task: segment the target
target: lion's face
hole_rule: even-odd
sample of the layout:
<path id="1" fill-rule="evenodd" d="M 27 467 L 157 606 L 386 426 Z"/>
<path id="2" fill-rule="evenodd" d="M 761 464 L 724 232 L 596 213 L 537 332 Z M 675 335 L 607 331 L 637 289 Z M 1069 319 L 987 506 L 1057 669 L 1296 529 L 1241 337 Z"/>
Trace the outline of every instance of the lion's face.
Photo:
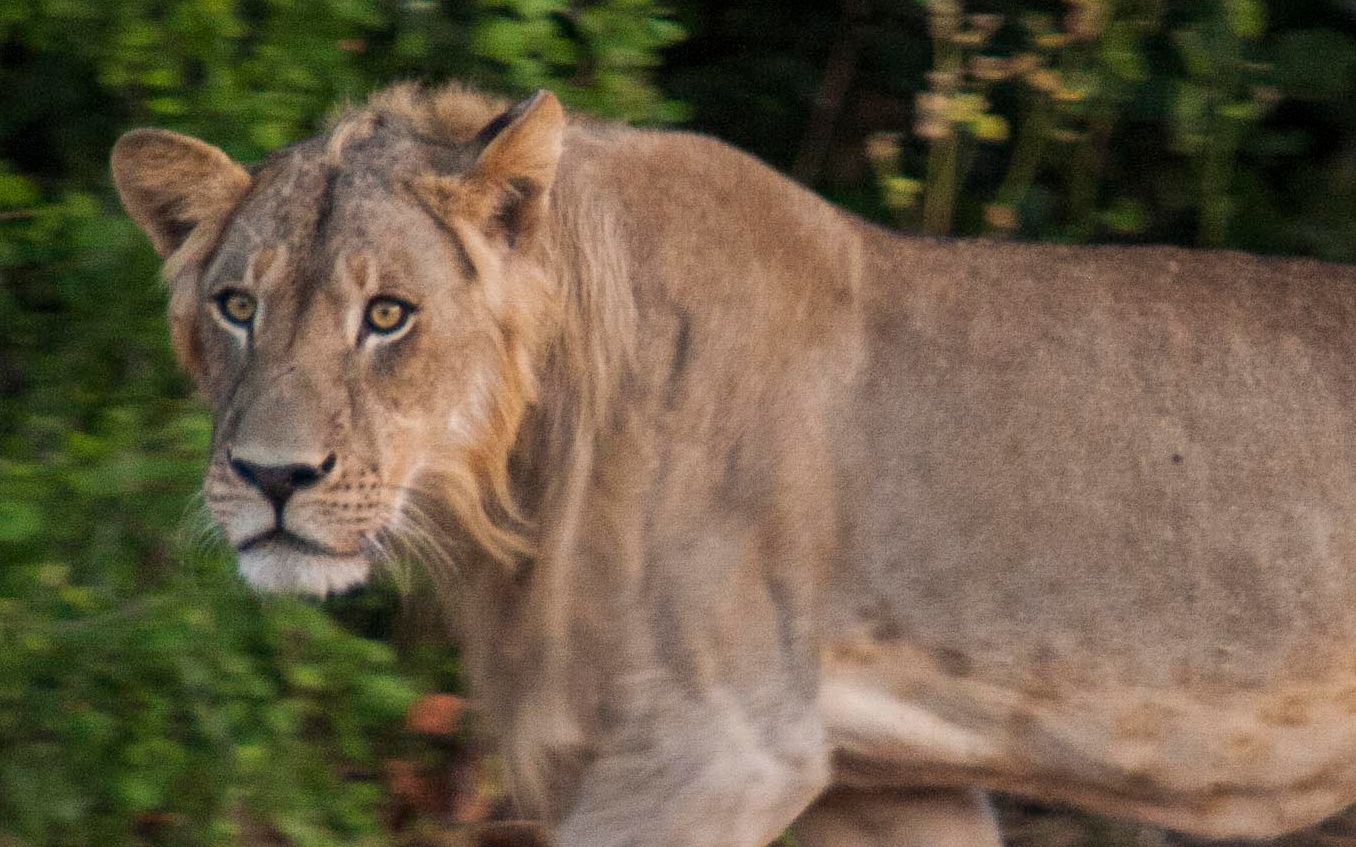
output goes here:
<path id="1" fill-rule="evenodd" d="M 230 228 L 218 257 L 199 281 L 189 321 L 201 350 L 196 374 L 215 412 L 216 432 L 205 487 L 206 503 L 238 552 L 242 572 L 258 586 L 336 590 L 364 578 L 372 546 L 401 514 L 402 501 L 430 453 L 455 436 L 461 410 L 475 406 L 477 383 L 494 384 L 494 324 L 446 240 L 425 214 L 390 203 L 381 222 L 360 223 L 355 214 L 362 205 L 336 191 L 334 213 L 341 238 L 306 250 L 273 241 L 281 229 L 265 209 L 246 208 Z"/>
<path id="2" fill-rule="evenodd" d="M 237 552 L 242 573 L 259 588 L 328 593 L 363 582 L 384 547 L 411 517 L 412 495 L 494 470 L 482 466 L 501 453 L 531 388 L 520 308 L 540 275 L 522 242 L 543 203 L 551 175 L 485 173 L 485 162 L 503 169 L 506 143 L 539 145 L 545 123 L 559 152 L 560 110 L 548 94 L 510 112 L 497 136 L 462 149 L 431 145 L 371 114 L 359 114 L 327 137 L 303 143 L 276 157 L 252 177 L 207 145 L 164 133 L 130 134 L 114 153 L 114 172 L 126 205 L 167 257 L 172 280 L 171 321 L 177 351 L 211 405 L 215 428 L 205 487 L 206 504 Z M 168 174 L 176 192 L 206 186 L 187 199 L 148 199 Z M 235 169 L 239 173 L 195 175 L 188 184 L 172 171 L 205 165 Z M 224 181 L 231 196 L 205 200 Z"/>

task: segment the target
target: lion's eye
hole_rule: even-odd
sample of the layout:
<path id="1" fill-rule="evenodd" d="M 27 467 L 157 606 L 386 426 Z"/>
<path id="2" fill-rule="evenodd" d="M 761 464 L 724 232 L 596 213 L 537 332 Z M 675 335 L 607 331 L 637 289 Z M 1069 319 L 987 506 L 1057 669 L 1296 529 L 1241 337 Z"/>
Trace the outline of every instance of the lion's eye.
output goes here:
<path id="1" fill-rule="evenodd" d="M 257 301 L 253 296 L 243 292 L 234 290 L 229 290 L 224 292 L 217 297 L 217 306 L 223 317 L 229 322 L 242 327 L 248 327 L 252 322 L 257 311 Z"/>
<path id="2" fill-rule="evenodd" d="M 371 331 L 381 334 L 391 334 L 401 329 L 407 322 L 414 308 L 409 304 L 399 300 L 384 297 L 373 299 L 368 305 L 365 319 L 368 327 Z"/>

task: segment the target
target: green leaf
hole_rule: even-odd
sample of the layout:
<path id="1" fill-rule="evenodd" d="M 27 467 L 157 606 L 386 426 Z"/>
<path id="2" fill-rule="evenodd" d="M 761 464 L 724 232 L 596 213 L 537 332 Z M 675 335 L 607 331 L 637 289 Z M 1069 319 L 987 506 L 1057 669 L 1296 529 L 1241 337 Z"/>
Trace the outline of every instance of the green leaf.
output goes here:
<path id="1" fill-rule="evenodd" d="M 1128 21 L 1114 21 L 1108 28 L 1102 40 L 1101 49 L 1101 59 L 1111 71 L 1125 81 L 1139 83 L 1146 81 L 1149 77 L 1149 68 L 1141 42 L 1139 25 Z"/>
<path id="2" fill-rule="evenodd" d="M 159 805 L 162 801 L 162 795 L 159 787 L 149 780 L 135 776 L 128 775 L 119 780 L 116 785 L 116 790 L 121 802 L 133 812 L 149 811 Z"/>
<path id="3" fill-rule="evenodd" d="M 1229 29 L 1237 37 L 1248 40 L 1257 40 L 1265 34 L 1267 22 L 1267 10 L 1262 0 L 1224 0 L 1224 9 Z"/>
<path id="4" fill-rule="evenodd" d="M 510 62 L 519 57 L 525 51 L 527 43 L 524 29 L 519 23 L 506 19 L 491 19 L 483 23 L 474 30 L 472 41 L 473 48 L 478 55 L 504 62 Z"/>
<path id="5" fill-rule="evenodd" d="M 1334 101 L 1349 96 L 1356 87 L 1356 40 L 1338 31 L 1329 29 L 1309 29 L 1287 32 L 1281 36 L 1275 55 L 1276 82 L 1284 94 L 1293 98 L 1321 101 L 1325 100 Z"/>
<path id="6" fill-rule="evenodd" d="M 1259 119 L 1264 113 L 1262 107 L 1254 101 L 1248 100 L 1227 103 L 1219 107 L 1218 114 L 1224 118 L 1239 123 L 1252 123 Z"/>
<path id="7" fill-rule="evenodd" d="M 1000 143 L 1008 139 L 1010 132 L 1009 125 L 1003 117 L 991 114 L 981 114 L 972 123 L 972 132 L 977 140 L 987 143 Z"/>
<path id="8" fill-rule="evenodd" d="M 41 511 L 35 504 L 0 499 L 0 543 L 17 543 L 29 540 L 42 531 L 44 523 Z"/>
<path id="9" fill-rule="evenodd" d="M 1101 220 L 1108 230 L 1124 236 L 1141 233 L 1149 227 L 1149 213 L 1144 209 L 1144 205 L 1135 199 L 1122 197 L 1118 199 L 1107 209 L 1101 213 Z"/>
<path id="10" fill-rule="evenodd" d="M 1176 141 L 1180 148 L 1189 152 L 1195 151 L 1203 144 L 1208 117 L 1209 100 L 1207 90 L 1202 86 L 1181 80 L 1175 88 L 1172 103 L 1172 125 Z"/>
<path id="11" fill-rule="evenodd" d="M 1184 28 L 1173 31 L 1172 39 L 1187 69 L 1189 75 L 1198 79 L 1207 79 L 1214 75 L 1216 65 L 1215 58 L 1211 53 L 1199 31 L 1193 28 Z"/>
<path id="12" fill-rule="evenodd" d="M 21 176 L 5 173 L 0 173 L 0 207 L 21 207 L 33 205 L 39 201 L 39 194 L 35 185 L 29 180 Z"/>

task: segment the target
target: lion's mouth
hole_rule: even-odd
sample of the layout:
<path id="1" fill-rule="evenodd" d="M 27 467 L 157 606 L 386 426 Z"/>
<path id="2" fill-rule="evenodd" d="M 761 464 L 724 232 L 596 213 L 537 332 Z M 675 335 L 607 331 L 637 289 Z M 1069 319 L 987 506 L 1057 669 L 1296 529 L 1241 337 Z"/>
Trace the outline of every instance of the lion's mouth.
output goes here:
<path id="1" fill-rule="evenodd" d="M 289 530 L 276 526 L 246 540 L 237 546 L 238 553 L 242 553 L 274 547 L 312 555 L 340 558 L 347 558 L 359 555 L 358 551 L 344 551 L 333 548 Z"/>
<path id="2" fill-rule="evenodd" d="M 347 552 L 333 548 L 291 531 L 276 527 L 251 538 L 238 546 L 237 562 L 240 572 L 253 587 L 266 591 L 298 593 L 322 596 L 343 592 L 366 582 L 371 570 L 369 557 L 360 552 Z"/>

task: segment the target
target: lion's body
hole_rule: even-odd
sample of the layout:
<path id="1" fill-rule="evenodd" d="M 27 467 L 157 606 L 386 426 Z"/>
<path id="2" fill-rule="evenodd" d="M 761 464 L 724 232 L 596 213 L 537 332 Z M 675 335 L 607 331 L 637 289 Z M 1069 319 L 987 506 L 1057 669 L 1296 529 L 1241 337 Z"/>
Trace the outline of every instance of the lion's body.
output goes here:
<path id="1" fill-rule="evenodd" d="M 1213 834 L 1265 835 L 1304 825 L 1356 799 L 1356 270 L 1327 265 L 1159 249 L 1083 249 L 905 239 L 857 222 L 738 151 L 696 136 L 570 124 L 541 228 L 499 247 L 452 218 L 441 229 L 476 275 L 458 294 L 461 318 L 497 339 L 496 380 L 474 382 L 512 395 L 493 416 L 474 417 L 476 394 L 455 407 L 457 453 L 416 437 L 401 465 L 416 477 L 466 459 L 465 440 L 483 445 L 465 479 L 496 486 L 494 454 L 527 521 L 514 525 L 489 490 L 475 508 L 405 482 L 424 523 L 418 540 L 454 608 L 475 690 L 504 740 L 523 795 L 560 821 L 565 842 L 760 845 L 831 787 L 801 820 L 811 844 L 828 843 L 853 815 L 880 815 L 881 792 L 923 789 L 995 788 Z M 462 119 L 441 143 L 466 144 L 483 121 L 484 101 L 455 92 L 389 98 L 333 130 L 377 146 L 390 126 Z M 482 553 L 487 521 L 529 537 L 531 553 L 506 568 L 503 550 Z M 499 282 L 529 261 L 546 268 L 551 291 Z M 446 353 L 424 352 L 417 390 L 457 392 L 431 364 Z M 965 812 L 962 794 L 943 794 L 916 808 Z M 875 830 L 931 827 L 923 814 Z M 256 223 L 241 250 L 259 250 Z M 376 428 L 384 413 L 351 416 Z M 498 184 L 473 169 L 467 184 Z M 399 436 L 369 436 L 389 451 Z M 503 212 L 480 226 L 507 227 Z M 245 439 L 228 425 L 220 442 Z"/>
<path id="2" fill-rule="evenodd" d="M 838 635 L 824 686 L 831 731 L 867 776 L 879 772 L 881 749 L 923 781 L 975 782 L 1218 835 L 1278 833 L 1328 815 L 1356 799 L 1356 349 L 1356 273 L 1347 268 L 1170 250 L 1084 249 L 898 242 L 884 249 L 865 324 L 866 362 L 835 433 L 846 499 L 830 629 Z"/>

